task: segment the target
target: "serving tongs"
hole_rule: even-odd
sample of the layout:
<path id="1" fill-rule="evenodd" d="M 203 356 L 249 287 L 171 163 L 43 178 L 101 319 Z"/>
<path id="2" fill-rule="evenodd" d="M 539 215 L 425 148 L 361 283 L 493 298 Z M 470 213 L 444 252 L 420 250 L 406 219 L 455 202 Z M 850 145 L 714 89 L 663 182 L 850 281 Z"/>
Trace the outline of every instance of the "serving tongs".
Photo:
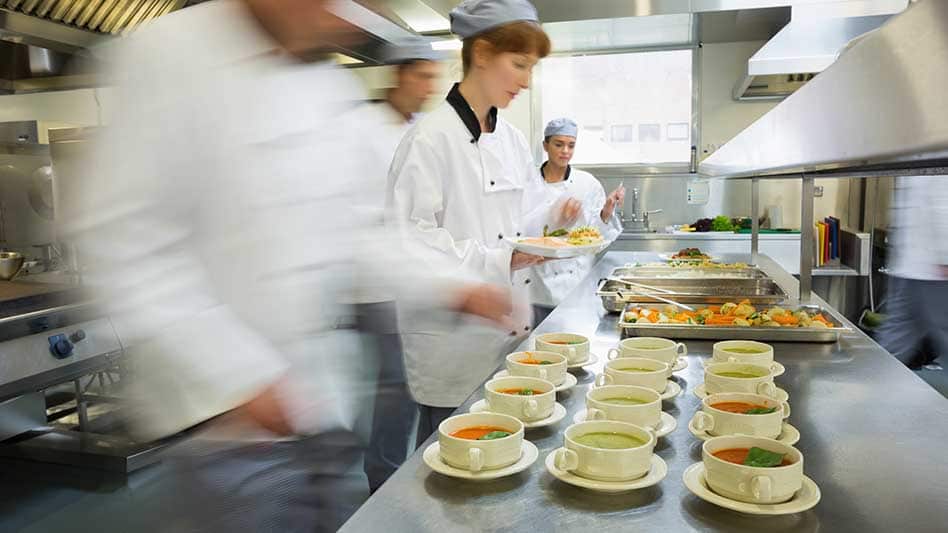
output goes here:
<path id="1" fill-rule="evenodd" d="M 678 307 L 687 311 L 695 311 L 695 309 L 689 306 L 670 299 L 664 296 L 662 296 L 653 292 L 641 291 L 631 291 L 634 295 L 650 298 Z M 626 300 L 623 290 L 618 290 L 617 293 L 620 299 Z"/>
<path id="2" fill-rule="evenodd" d="M 654 292 L 658 292 L 664 294 L 677 294 L 675 291 L 634 282 L 629 281 L 621 278 L 615 277 L 607 277 L 606 280 L 614 282 L 619 283 L 638 288 L 643 289 Z"/>

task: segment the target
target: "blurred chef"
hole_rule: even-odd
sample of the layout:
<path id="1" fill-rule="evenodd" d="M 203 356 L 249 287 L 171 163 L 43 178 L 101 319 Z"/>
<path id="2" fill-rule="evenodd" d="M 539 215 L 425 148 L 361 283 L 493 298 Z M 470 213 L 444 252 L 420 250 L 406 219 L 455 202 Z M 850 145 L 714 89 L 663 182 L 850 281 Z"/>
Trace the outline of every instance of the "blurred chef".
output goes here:
<path id="1" fill-rule="evenodd" d="M 380 282 L 391 267 L 386 261 L 372 262 L 369 269 L 361 270 L 357 286 L 357 315 L 366 346 L 375 357 L 379 371 L 371 425 L 371 433 L 364 461 L 364 469 L 372 492 L 378 489 L 405 460 L 414 446 L 413 433 L 417 416 L 417 407 L 407 388 L 401 344 L 398 333 L 393 292 Z M 384 100 L 363 104 L 354 114 L 354 120 L 360 121 L 364 130 L 372 132 L 364 140 L 367 169 L 360 201 L 374 222 L 382 224 L 386 197 L 388 171 L 399 143 L 416 121 L 424 105 L 436 92 L 443 68 L 437 61 L 444 58 L 431 47 L 429 40 L 420 39 L 389 44 L 384 47 L 384 62 L 393 68 L 396 85 L 387 90 Z"/>
<path id="2" fill-rule="evenodd" d="M 506 108 L 529 84 L 533 66 L 550 52 L 550 41 L 539 25 L 535 7 L 526 0 L 465 0 L 451 12 L 451 30 L 462 39 L 463 80 L 452 88 L 445 102 L 421 119 L 400 144 L 390 171 L 392 218 L 410 241 L 421 241 L 456 271 L 464 272 L 479 280 L 511 287 L 515 297 L 509 329 L 502 331 L 475 320 L 454 317 L 399 305 L 399 320 L 410 390 L 421 407 L 418 436 L 421 443 L 474 389 L 500 365 L 502 358 L 533 327 L 528 292 L 532 280 L 528 269 L 544 259 L 512 250 L 504 239 L 539 235 L 548 212 L 528 212 L 529 187 L 538 187 L 535 164 L 524 136 L 498 114 L 498 108 Z"/>
<path id="3" fill-rule="evenodd" d="M 580 207 L 580 214 L 572 225 L 597 228 L 608 243 L 614 241 L 622 231 L 621 222 L 615 208 L 623 206 L 625 190 L 621 185 L 607 196 L 600 182 L 587 172 L 573 168 L 569 164 L 573 156 L 577 140 L 578 128 L 575 122 L 567 118 L 558 118 L 549 122 L 544 131 L 543 148 L 547 155 L 547 161 L 540 166 L 538 176 L 542 184 L 537 195 L 530 199 L 538 206 L 550 208 L 560 205 L 574 203 Z M 547 316 L 590 272 L 596 257 L 587 255 L 571 259 L 549 262 L 533 267 L 533 281 L 530 288 L 537 323 Z M 550 231 L 571 228 L 549 227 Z"/>
<path id="4" fill-rule="evenodd" d="M 330 63 L 326 41 L 347 46 L 358 32 L 328 11 L 324 0 L 218 0 L 170 13 L 126 39 L 114 73 L 119 80 L 113 123 L 107 130 L 79 211 L 64 214 L 89 272 L 86 278 L 106 302 L 134 372 L 130 384 L 139 408 L 132 420 L 140 437 L 158 439 L 192 428 L 190 436 L 167 455 L 166 467 L 178 481 L 174 490 L 149 499 L 146 511 L 163 515 L 155 528 L 173 531 L 335 531 L 367 495 L 364 485 L 344 481 L 361 453 L 351 430 L 356 415 L 374 391 L 362 370 L 361 349 L 351 308 L 341 303 L 349 298 L 369 223 L 353 206 L 357 204 L 361 132 L 344 116 L 363 97 L 358 82 Z M 435 298 L 430 305 L 473 311 L 496 320 L 510 313 L 502 290 L 440 284 L 425 272 Z M 374 257 L 400 270 L 387 248 L 379 246 Z"/>
<path id="5" fill-rule="evenodd" d="M 926 338 L 936 352 L 935 357 L 948 355 L 948 282 L 948 239 L 944 238 L 948 230 L 948 176 L 914 176 L 898 178 L 892 207 L 893 253 L 888 266 L 890 271 L 885 321 L 877 335 L 878 342 L 904 364 L 916 368 L 929 362 L 918 352 Z"/>

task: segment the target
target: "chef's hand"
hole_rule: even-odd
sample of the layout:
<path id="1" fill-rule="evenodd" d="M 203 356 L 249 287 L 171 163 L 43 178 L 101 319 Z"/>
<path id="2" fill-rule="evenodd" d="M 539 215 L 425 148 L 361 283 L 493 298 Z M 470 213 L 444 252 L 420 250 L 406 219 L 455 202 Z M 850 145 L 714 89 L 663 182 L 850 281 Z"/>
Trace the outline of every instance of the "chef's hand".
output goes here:
<path id="1" fill-rule="evenodd" d="M 279 436 L 288 436 L 293 435 L 294 431 L 279 399 L 279 389 L 283 386 L 284 378 L 270 385 L 255 397 L 235 410 L 237 415 L 248 420 L 266 430 Z"/>
<path id="2" fill-rule="evenodd" d="M 574 198 L 568 198 L 562 205 L 558 214 L 556 227 L 561 228 L 572 226 L 577 220 L 582 210 L 582 205 L 580 201 Z"/>
<path id="3" fill-rule="evenodd" d="M 513 309 L 512 295 L 509 289 L 489 284 L 477 284 L 464 287 L 459 290 L 456 311 L 480 317 L 493 322 L 505 329 L 509 329 L 509 325 L 512 321 L 511 316 Z"/>
<path id="4" fill-rule="evenodd" d="M 614 213 L 616 207 L 624 205 L 625 190 L 624 185 L 621 185 L 616 189 L 607 197 L 603 208 L 600 214 L 603 223 L 609 223 Z"/>
<path id="5" fill-rule="evenodd" d="M 511 257 L 511 270 L 514 271 L 526 268 L 540 264 L 546 261 L 546 258 L 539 256 L 516 251 L 514 251 Z"/>

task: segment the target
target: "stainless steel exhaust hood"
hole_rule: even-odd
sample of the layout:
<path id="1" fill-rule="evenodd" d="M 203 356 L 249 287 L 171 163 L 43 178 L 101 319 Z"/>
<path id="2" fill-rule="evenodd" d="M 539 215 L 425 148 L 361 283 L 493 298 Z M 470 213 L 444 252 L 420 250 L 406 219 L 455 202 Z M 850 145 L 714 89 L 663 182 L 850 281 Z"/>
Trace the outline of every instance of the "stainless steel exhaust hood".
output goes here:
<path id="1" fill-rule="evenodd" d="M 894 14 L 904 9 L 908 0 L 877 0 L 873 1 L 855 1 L 793 6 L 790 22 L 749 59 L 745 76 L 735 85 L 732 96 L 736 100 L 782 99 L 798 89 L 832 64 L 851 41 L 881 26 Z"/>

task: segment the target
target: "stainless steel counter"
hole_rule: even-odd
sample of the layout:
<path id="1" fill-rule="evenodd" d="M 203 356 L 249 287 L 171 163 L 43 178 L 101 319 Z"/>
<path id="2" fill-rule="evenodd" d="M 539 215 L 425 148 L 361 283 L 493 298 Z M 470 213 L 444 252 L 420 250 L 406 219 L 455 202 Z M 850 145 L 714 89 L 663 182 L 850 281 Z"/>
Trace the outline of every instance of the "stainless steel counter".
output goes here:
<path id="1" fill-rule="evenodd" d="M 948 470 L 942 459 L 948 439 L 948 401 L 858 330 L 834 345 L 775 344 L 776 356 L 788 369 L 776 382 L 790 393 L 791 422 L 803 435 L 797 446 L 805 456 L 805 473 L 821 487 L 822 500 L 816 508 L 801 514 L 768 518 L 747 516 L 713 506 L 692 495 L 683 485 L 682 474 L 687 466 L 700 460 L 700 442 L 687 431 L 687 422 L 700 405 L 692 390 L 703 381 L 700 359 L 710 356 L 711 342 L 689 342 L 688 368 L 676 375 L 685 390 L 677 399 L 665 403 L 665 410 L 676 417 L 679 427 L 659 444 L 655 451 L 669 464 L 668 476 L 657 486 L 624 495 L 602 495 L 563 484 L 547 473 L 542 460 L 562 443 L 562 434 L 575 412 L 584 407 L 584 395 L 595 375 L 591 372 L 580 375 L 580 385 L 558 398 L 568 411 L 568 417 L 554 427 L 527 432 L 527 436 L 541 451 L 540 459 L 526 472 L 493 482 L 471 483 L 441 476 L 430 471 L 421 460 L 421 448 L 344 526 L 346 532 L 543 531 L 681 531 L 690 530 L 735 531 L 880 531 L 943 531 L 948 521 Z M 618 341 L 617 316 L 606 316 L 596 295 L 594 282 L 615 267 L 633 261 L 654 261 L 655 254 L 608 252 L 592 274 L 535 332 L 570 331 L 592 337 L 593 351 L 602 356 Z M 759 264 L 792 294 L 796 289 L 796 281 L 765 256 Z M 460 409 L 461 413 L 483 396 L 478 389 Z M 749 260 L 747 256 L 728 256 L 728 260 Z M 591 370 L 601 370 L 602 361 Z"/>

